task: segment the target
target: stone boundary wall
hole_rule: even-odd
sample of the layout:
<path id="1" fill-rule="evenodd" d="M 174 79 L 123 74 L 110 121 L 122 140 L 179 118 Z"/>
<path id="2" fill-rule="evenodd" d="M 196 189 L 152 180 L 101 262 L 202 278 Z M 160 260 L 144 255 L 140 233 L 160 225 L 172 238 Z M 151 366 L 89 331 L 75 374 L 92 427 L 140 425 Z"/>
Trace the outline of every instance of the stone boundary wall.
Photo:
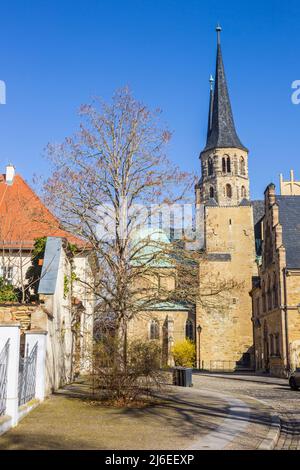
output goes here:
<path id="1" fill-rule="evenodd" d="M 36 311 L 40 307 L 36 304 L 20 304 L 12 303 L 14 304 L 6 303 L 4 304 L 0 304 L 0 323 L 9 323 L 16 322 L 20 324 L 21 334 L 30 329 L 31 321 L 31 317 L 32 313 Z"/>

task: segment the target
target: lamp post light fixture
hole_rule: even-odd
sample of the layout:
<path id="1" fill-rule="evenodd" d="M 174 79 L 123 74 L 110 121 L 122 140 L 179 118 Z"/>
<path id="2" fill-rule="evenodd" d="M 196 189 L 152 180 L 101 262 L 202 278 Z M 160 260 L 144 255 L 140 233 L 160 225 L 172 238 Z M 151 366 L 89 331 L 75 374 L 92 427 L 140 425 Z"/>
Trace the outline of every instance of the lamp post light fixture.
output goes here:
<path id="1" fill-rule="evenodd" d="M 174 339 L 172 335 L 170 335 L 168 341 L 169 344 L 168 345 L 169 350 L 168 351 L 168 362 L 170 367 L 174 367 L 174 358 L 172 353 L 174 344 Z"/>
<path id="2" fill-rule="evenodd" d="M 198 337 L 198 368 L 200 371 L 201 367 L 200 352 L 200 338 L 202 330 L 202 328 L 199 324 L 197 327 Z"/>

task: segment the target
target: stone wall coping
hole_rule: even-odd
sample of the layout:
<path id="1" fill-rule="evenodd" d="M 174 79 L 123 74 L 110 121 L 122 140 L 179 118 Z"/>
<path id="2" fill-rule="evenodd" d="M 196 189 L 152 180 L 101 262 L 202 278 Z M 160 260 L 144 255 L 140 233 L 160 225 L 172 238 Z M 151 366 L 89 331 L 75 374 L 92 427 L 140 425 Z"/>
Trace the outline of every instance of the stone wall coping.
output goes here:
<path id="1" fill-rule="evenodd" d="M 45 330 L 33 329 L 31 330 L 26 330 L 24 333 L 25 335 L 30 334 L 37 334 L 46 335 L 49 333 Z"/>
<path id="2" fill-rule="evenodd" d="M 11 302 L 13 303 L 8 302 L 0 303 L 0 308 L 6 307 L 10 307 L 27 308 L 34 308 L 40 305 L 41 304 L 36 303 L 26 304 Z"/>
<path id="3" fill-rule="evenodd" d="M 0 327 L 19 327 L 21 326 L 20 323 L 17 323 L 12 321 L 10 322 L 2 322 L 0 323 Z"/>

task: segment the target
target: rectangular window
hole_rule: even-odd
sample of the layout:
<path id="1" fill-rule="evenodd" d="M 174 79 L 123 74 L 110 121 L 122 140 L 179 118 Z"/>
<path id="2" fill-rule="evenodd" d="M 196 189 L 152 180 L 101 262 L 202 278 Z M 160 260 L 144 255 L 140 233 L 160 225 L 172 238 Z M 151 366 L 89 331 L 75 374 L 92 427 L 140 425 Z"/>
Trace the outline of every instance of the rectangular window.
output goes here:
<path id="1" fill-rule="evenodd" d="M 13 278 L 13 267 L 9 266 L 2 266 L 2 267 L 0 270 L 0 277 L 2 277 L 8 284 L 12 284 Z"/>
<path id="2" fill-rule="evenodd" d="M 273 336 L 272 333 L 269 337 L 270 351 L 271 356 L 274 356 L 274 345 Z"/>
<path id="3" fill-rule="evenodd" d="M 276 356 L 280 357 L 281 353 L 280 355 L 280 338 L 279 334 L 276 334 L 275 337 L 275 350 Z"/>

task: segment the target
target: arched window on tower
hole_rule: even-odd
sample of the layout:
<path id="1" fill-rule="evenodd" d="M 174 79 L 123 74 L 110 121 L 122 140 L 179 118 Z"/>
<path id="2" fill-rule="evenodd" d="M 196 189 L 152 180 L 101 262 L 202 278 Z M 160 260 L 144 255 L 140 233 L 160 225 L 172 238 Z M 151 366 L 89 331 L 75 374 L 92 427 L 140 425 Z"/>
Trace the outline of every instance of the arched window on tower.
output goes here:
<path id="1" fill-rule="evenodd" d="M 186 329 L 186 339 L 189 339 L 190 341 L 194 341 L 194 325 L 192 321 L 193 320 L 188 319 L 186 322 L 185 331 Z"/>
<path id="2" fill-rule="evenodd" d="M 232 188 L 230 184 L 227 184 L 226 187 L 226 197 L 230 199 L 232 198 Z"/>
<path id="3" fill-rule="evenodd" d="M 276 274 L 274 274 L 273 283 L 273 304 L 274 308 L 277 308 L 278 306 L 278 287 Z"/>
<path id="4" fill-rule="evenodd" d="M 212 187 L 210 187 L 210 198 L 213 199 L 214 197 L 214 188 Z"/>
<path id="5" fill-rule="evenodd" d="M 213 163 L 213 162 L 212 158 L 209 158 L 208 161 L 208 176 L 212 176 L 214 172 Z"/>
<path id="6" fill-rule="evenodd" d="M 241 175 L 245 175 L 246 174 L 245 161 L 244 157 L 241 157 L 240 160 L 240 173 Z"/>
<path id="7" fill-rule="evenodd" d="M 231 162 L 230 157 L 227 157 L 227 173 L 231 173 Z"/>
<path id="8" fill-rule="evenodd" d="M 151 320 L 150 325 L 150 340 L 158 340 L 159 338 L 159 324 L 157 320 Z"/>
<path id="9" fill-rule="evenodd" d="M 201 164 L 201 168 L 202 176 L 205 177 L 206 175 L 206 168 L 204 163 L 202 160 Z"/>
<path id="10" fill-rule="evenodd" d="M 222 159 L 222 172 L 225 173 L 226 173 L 226 160 L 224 156 Z"/>
<path id="11" fill-rule="evenodd" d="M 247 196 L 246 189 L 243 185 L 241 188 L 241 196 L 242 198 L 246 198 Z"/>

